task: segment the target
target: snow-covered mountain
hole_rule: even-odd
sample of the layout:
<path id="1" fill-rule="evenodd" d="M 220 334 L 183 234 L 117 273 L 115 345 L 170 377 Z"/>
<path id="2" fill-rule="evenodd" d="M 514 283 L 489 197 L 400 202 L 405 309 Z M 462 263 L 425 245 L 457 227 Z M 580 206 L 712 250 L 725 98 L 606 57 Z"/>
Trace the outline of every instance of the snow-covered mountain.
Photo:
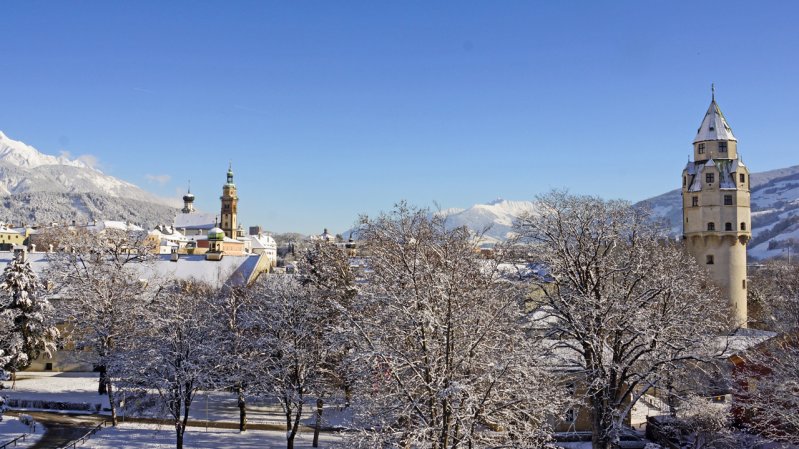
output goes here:
<path id="1" fill-rule="evenodd" d="M 465 209 L 447 209 L 436 212 L 437 215 L 446 217 L 447 225 L 454 227 L 465 226 L 479 233 L 485 230 L 484 241 L 501 241 L 509 237 L 512 229 L 513 221 L 522 214 L 532 213 L 535 209 L 535 204 L 531 201 L 513 201 L 498 199 L 485 204 L 477 204 Z"/>
<path id="2" fill-rule="evenodd" d="M 31 146 L 10 138 L 0 131 L 0 199 L 6 207 L 0 212 L 0 220 L 18 223 L 25 222 L 31 224 L 52 221 L 84 221 L 100 219 L 132 220 L 136 218 L 147 224 L 162 222 L 170 223 L 175 213 L 176 202 L 158 197 L 130 183 L 103 173 L 80 160 L 45 154 Z M 153 215 L 150 220 L 144 221 L 149 215 Z"/>
<path id="3" fill-rule="evenodd" d="M 759 259 L 771 258 L 786 255 L 789 245 L 793 254 L 799 254 L 799 165 L 786 168 L 751 174 L 752 237 L 748 251 L 750 256 Z M 679 235 L 682 231 L 681 223 L 682 219 L 680 189 L 676 189 L 644 201 L 638 204 L 648 204 L 652 209 L 654 214 L 665 221 L 674 235 Z"/>

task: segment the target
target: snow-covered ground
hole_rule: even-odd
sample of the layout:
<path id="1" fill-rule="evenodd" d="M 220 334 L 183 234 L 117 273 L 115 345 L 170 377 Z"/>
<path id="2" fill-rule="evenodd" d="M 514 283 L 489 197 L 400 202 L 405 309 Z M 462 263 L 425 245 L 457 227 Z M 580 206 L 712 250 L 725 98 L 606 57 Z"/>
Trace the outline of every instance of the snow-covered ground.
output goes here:
<path id="1" fill-rule="evenodd" d="M 2 394 L 8 398 L 76 403 L 100 403 L 102 410 L 109 407 L 107 396 L 97 395 L 98 383 L 98 374 L 91 372 L 62 373 L 58 372 L 18 372 L 15 389 L 10 390 L 11 382 L 3 382 L 5 389 L 1 390 Z M 233 393 L 221 391 L 211 392 L 200 391 L 196 396 L 190 411 L 190 419 L 195 421 L 230 422 L 238 422 L 239 414 L 236 397 Z M 266 399 L 250 399 L 247 408 L 248 422 L 252 424 L 264 424 L 283 425 L 286 420 L 279 405 Z M 323 415 L 323 426 L 339 426 L 347 419 L 347 415 L 334 406 L 326 406 Z M 312 399 L 303 414 L 304 424 L 312 425 L 315 403 Z M 123 408 L 119 410 L 120 416 L 142 416 L 139 411 L 134 412 Z M 149 417 L 159 417 L 151 413 L 145 414 Z M 119 393 L 121 399 L 125 399 L 123 394 Z"/>
<path id="2" fill-rule="evenodd" d="M 17 380 L 13 390 L 10 381 L 2 382 L 5 388 L 0 393 L 7 398 L 16 398 L 30 400 L 55 401 L 63 402 L 100 404 L 102 409 L 109 406 L 107 396 L 101 396 L 97 394 L 98 386 L 98 373 L 72 373 L 50 372 L 23 372 L 17 374 Z"/>
<path id="3" fill-rule="evenodd" d="M 175 448 L 175 430 L 169 426 L 161 426 L 125 423 L 115 428 L 106 428 L 98 433 L 82 447 L 86 449 L 132 449 L 137 448 L 160 449 Z M 236 430 L 218 429 L 209 429 L 192 427 L 187 430 L 184 443 L 186 447 L 194 449 L 225 449 L 230 448 L 245 449 L 286 448 L 285 432 L 279 431 L 266 431 L 250 430 L 246 432 L 240 432 Z M 302 449 L 311 448 L 313 433 L 298 433 L 295 440 L 295 448 Z M 337 435 L 321 434 L 319 448 L 330 448 L 332 443 L 341 440 Z"/>
<path id="4" fill-rule="evenodd" d="M 24 434 L 28 434 L 24 441 L 19 441 L 11 447 L 18 449 L 24 449 L 30 447 L 41 437 L 43 430 L 41 425 L 35 426 L 35 434 L 29 426 L 22 423 L 14 416 L 5 415 L 0 423 L 0 445 L 11 441 Z"/>

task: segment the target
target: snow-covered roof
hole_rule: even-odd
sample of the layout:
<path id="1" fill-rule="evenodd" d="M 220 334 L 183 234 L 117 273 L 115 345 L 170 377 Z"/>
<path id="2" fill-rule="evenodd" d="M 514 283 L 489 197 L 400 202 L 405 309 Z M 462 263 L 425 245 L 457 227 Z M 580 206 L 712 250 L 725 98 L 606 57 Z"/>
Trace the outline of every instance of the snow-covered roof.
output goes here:
<path id="1" fill-rule="evenodd" d="M 137 263 L 141 278 L 146 279 L 158 278 L 187 280 L 194 279 L 204 281 L 216 287 L 220 287 L 224 285 L 239 285 L 249 280 L 257 268 L 260 255 L 226 255 L 219 261 L 206 260 L 205 255 L 180 255 L 177 262 L 170 261 L 172 255 L 156 255 L 152 264 L 145 264 Z M 48 253 L 29 253 L 28 258 L 32 268 L 37 275 L 41 275 L 45 270 L 48 264 Z M 0 271 L 13 260 L 14 256 L 13 252 L 3 251 L 0 255 Z"/>
<path id="2" fill-rule="evenodd" d="M 207 230 L 216 227 L 216 218 L 214 215 L 205 213 L 179 213 L 175 218 L 173 226 L 177 229 L 202 229 Z"/>
<path id="3" fill-rule="evenodd" d="M 250 240 L 252 249 L 269 248 L 276 248 L 276 242 L 271 236 L 263 234 L 253 235 L 245 237 L 245 238 Z"/>
<path id="4" fill-rule="evenodd" d="M 714 99 L 712 101 L 698 130 L 693 143 L 715 140 L 725 140 L 738 141 L 733 134 L 732 130 Z"/>
<path id="5" fill-rule="evenodd" d="M 106 220 L 101 220 L 87 226 L 87 230 L 97 231 L 101 231 L 105 229 L 114 229 L 126 231 L 141 231 L 144 229 L 137 225 L 120 221 Z"/>

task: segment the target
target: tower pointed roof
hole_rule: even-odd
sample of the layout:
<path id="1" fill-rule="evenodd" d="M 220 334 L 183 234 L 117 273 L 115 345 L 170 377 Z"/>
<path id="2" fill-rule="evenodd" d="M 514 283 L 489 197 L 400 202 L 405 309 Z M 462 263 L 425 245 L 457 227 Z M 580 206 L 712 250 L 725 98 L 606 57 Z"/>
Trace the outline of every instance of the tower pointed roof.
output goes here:
<path id="1" fill-rule="evenodd" d="M 698 130 L 693 143 L 716 140 L 726 140 L 737 141 L 729 125 L 715 100 L 715 95 L 713 91 L 711 103 Z"/>

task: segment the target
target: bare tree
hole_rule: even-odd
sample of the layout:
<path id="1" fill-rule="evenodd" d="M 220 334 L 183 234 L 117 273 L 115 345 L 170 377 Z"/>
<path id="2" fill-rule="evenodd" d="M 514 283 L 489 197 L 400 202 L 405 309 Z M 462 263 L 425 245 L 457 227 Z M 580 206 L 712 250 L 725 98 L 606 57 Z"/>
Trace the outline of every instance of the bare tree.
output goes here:
<path id="1" fill-rule="evenodd" d="M 210 286 L 196 281 L 177 281 L 164 288 L 152 303 L 148 305 L 148 314 L 136 322 L 135 334 L 126 341 L 124 352 L 114 359 L 114 371 L 124 373 L 119 383 L 126 389 L 152 391 L 157 393 L 156 397 L 173 422 L 176 433 L 176 449 L 182 449 L 191 406 L 198 390 L 212 385 L 212 379 L 217 369 L 217 359 L 219 344 L 213 323 L 212 309 L 209 305 L 210 300 L 216 293 Z"/>
<path id="2" fill-rule="evenodd" d="M 361 241 L 370 255 L 366 283 L 351 305 L 340 309 L 351 325 L 358 345 L 350 359 L 358 369 L 358 391 L 353 400 L 360 426 L 368 430 L 346 436 L 349 445 L 360 447 L 426 447 L 438 449 L 476 447 L 537 447 L 550 437 L 549 419 L 559 412 L 560 392 L 544 369 L 537 343 L 529 337 L 521 288 L 501 277 L 497 267 L 499 260 L 484 260 L 479 257 L 475 241 L 466 228 L 447 229 L 443 219 L 400 202 L 390 214 L 383 214 L 374 219 L 362 218 Z"/>
<path id="3" fill-rule="evenodd" d="M 707 276 L 679 244 L 668 240 L 661 228 L 655 225 L 646 211 L 632 207 L 624 201 L 605 201 L 595 197 L 575 196 L 556 191 L 538 198 L 536 213 L 521 218 L 515 228 L 522 242 L 528 244 L 532 258 L 547 267 L 547 274 L 534 281 L 538 291 L 540 318 L 551 324 L 550 333 L 563 347 L 576 353 L 583 373 L 593 424 L 592 444 L 595 449 L 606 449 L 618 443 L 622 426 L 634 403 L 653 386 L 678 362 L 707 354 L 715 337 L 728 328 L 727 307 L 705 280 Z"/>
<path id="4" fill-rule="evenodd" d="M 67 336 L 79 350 L 74 353 L 81 360 L 94 364 L 100 375 L 98 394 L 108 394 L 111 410 L 112 423 L 116 425 L 117 417 L 112 375 L 109 371 L 110 361 L 116 354 L 120 341 L 131 334 L 133 325 L 145 303 L 157 290 L 157 282 L 144 283 L 141 279 L 146 265 L 151 261 L 151 248 L 146 233 L 111 229 L 95 232 L 74 233 L 63 227 L 60 234 L 52 233 L 51 237 L 57 246 L 57 251 L 48 254 L 49 264 L 46 276 L 55 287 L 55 293 L 60 296 L 59 305 L 69 330 Z"/>
<path id="5" fill-rule="evenodd" d="M 247 323 L 247 314 L 257 307 L 256 301 L 261 300 L 250 286 L 236 286 L 224 288 L 212 303 L 217 320 L 218 332 L 220 343 L 218 347 L 218 362 L 221 366 L 218 380 L 223 388 L 232 388 L 236 394 L 239 411 L 239 431 L 247 431 L 247 419 L 246 400 L 248 392 L 254 382 L 254 373 L 255 359 L 261 351 L 259 347 L 254 343 L 258 337 L 254 328 Z"/>
<path id="6" fill-rule="evenodd" d="M 301 252 L 298 265 L 300 282 L 309 289 L 310 293 L 319 297 L 320 315 L 316 321 L 327 347 L 326 358 L 320 365 L 321 373 L 327 380 L 318 384 L 321 388 L 318 392 L 314 432 L 313 447 L 317 447 L 326 397 L 333 394 L 333 389 L 340 389 L 344 394 L 344 403 L 347 408 L 351 400 L 352 388 L 352 378 L 350 366 L 346 359 L 347 354 L 355 347 L 352 337 L 341 325 L 342 317 L 338 309 L 340 307 L 348 308 L 358 291 L 355 276 L 350 267 L 350 260 L 346 253 L 336 246 L 328 242 L 314 241 Z"/>
<path id="7" fill-rule="evenodd" d="M 322 364 L 326 357 L 327 348 L 317 320 L 322 314 L 319 296 L 314 295 L 291 276 L 269 276 L 258 280 L 255 287 L 260 299 L 259 306 L 251 311 L 248 318 L 250 324 L 256 331 L 259 337 L 256 342 L 262 352 L 257 359 L 256 375 L 259 380 L 260 393 L 276 399 L 282 406 L 286 423 L 287 449 L 292 449 L 303 412 L 308 401 L 322 390 L 320 385 L 325 379 L 322 373 Z"/>
<path id="8" fill-rule="evenodd" d="M 736 407 L 742 420 L 749 430 L 768 438 L 799 444 L 799 357 L 799 266 L 779 261 L 770 261 L 753 271 L 751 296 L 760 306 L 760 324 L 781 334 L 742 353 L 736 368 Z"/>

